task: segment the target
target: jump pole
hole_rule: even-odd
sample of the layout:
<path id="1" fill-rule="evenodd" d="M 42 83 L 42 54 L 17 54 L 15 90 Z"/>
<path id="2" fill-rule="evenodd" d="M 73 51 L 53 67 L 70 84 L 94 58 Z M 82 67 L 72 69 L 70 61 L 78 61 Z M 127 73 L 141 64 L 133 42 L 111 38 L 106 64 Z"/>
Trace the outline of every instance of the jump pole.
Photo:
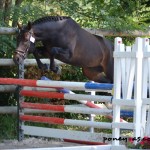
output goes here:
<path id="1" fill-rule="evenodd" d="M 56 88 L 62 89 L 65 88 L 72 90 L 82 90 L 84 91 L 88 89 L 88 90 L 90 89 L 91 91 L 91 89 L 96 91 L 97 90 L 111 90 L 113 88 L 113 84 L 109 84 L 105 83 L 107 84 L 98 83 L 86 82 L 87 83 L 83 82 L 76 82 L 60 81 L 47 81 L 39 80 L 23 79 L 6 78 L 0 78 L 0 84 L 9 84 L 9 85 L 11 84 L 23 86 L 38 87 Z"/>
<path id="2" fill-rule="evenodd" d="M 23 96 L 33 97 L 44 98 L 58 98 L 62 99 L 75 100 L 79 100 L 79 101 L 81 100 L 82 102 L 82 99 L 85 99 L 89 101 L 92 99 L 93 101 L 106 102 L 111 102 L 111 97 L 109 96 L 102 96 L 102 97 L 95 95 L 97 96 L 92 95 L 76 94 L 59 93 L 55 92 L 49 92 L 31 91 L 24 90 L 20 91 L 20 94 Z M 107 116 L 108 118 L 112 118 L 112 116 Z M 124 122 L 123 118 L 122 120 L 121 118 L 120 121 Z M 97 108 L 99 108 L 98 106 Z"/>
<path id="3" fill-rule="evenodd" d="M 72 90 L 85 90 L 90 89 L 95 90 L 102 89 L 111 90 L 113 86 L 113 84 L 106 84 L 96 83 L 86 82 L 88 83 L 82 82 L 74 82 L 58 81 L 47 81 L 39 80 L 23 79 L 6 78 L 0 78 L 0 84 L 6 84 L 10 85 L 11 84 L 23 86 L 38 87 L 54 88 L 58 89 L 62 90 L 60 89 L 68 88 Z M 64 95 L 60 93 L 59 92 L 59 96 L 63 98 Z M 120 122 L 127 122 L 122 119 L 120 119 Z M 92 98 L 96 96 L 88 95 L 88 97 L 90 96 Z M 108 118 L 112 119 L 112 116 L 108 116 Z M 95 109 L 95 106 L 90 104 L 92 108 L 94 106 Z M 69 95 L 72 97 L 74 97 L 71 94 Z M 88 98 L 90 102 L 91 99 Z M 107 101 L 107 102 L 111 102 L 109 101 L 111 100 Z M 24 91 L 23 93 L 25 93 Z M 29 95 L 29 92 L 28 93 Z M 31 95 L 31 92 L 30 93 Z M 33 92 L 32 93 L 33 95 Z M 106 103 L 106 100 L 105 101 Z"/>
<path id="4" fill-rule="evenodd" d="M 104 102 L 111 102 L 112 97 L 110 96 L 102 96 L 94 95 L 96 96 L 92 95 L 79 94 L 75 94 L 64 93 L 52 92 L 47 92 L 35 91 L 21 90 L 20 93 L 20 95 L 25 96 L 31 97 L 46 98 L 55 98 L 60 99 L 75 100 L 81 100 L 86 99 L 87 101 L 91 101 L 91 98 L 93 101 Z"/>
<path id="5" fill-rule="evenodd" d="M 79 100 L 83 101 L 81 100 L 86 99 L 87 101 L 91 101 L 92 98 L 93 101 L 106 102 L 111 102 L 112 97 L 110 96 L 102 96 L 94 95 L 96 96 L 92 95 L 76 94 L 59 93 L 55 92 L 49 92 L 31 91 L 24 90 L 20 91 L 20 94 L 23 96 L 33 97 L 44 98 L 58 98 L 62 99 L 75 100 Z M 119 120 L 122 122 L 127 122 L 122 119 Z M 106 116 L 111 119 L 112 119 L 112 116 Z M 97 108 L 99 108 L 98 106 Z"/>
<path id="6" fill-rule="evenodd" d="M 20 115 L 20 120 L 25 121 L 39 122 L 51 124 L 55 124 L 70 125 L 80 126 L 87 127 L 91 127 L 105 129 L 110 129 L 112 128 L 112 124 L 111 123 L 97 122 L 90 121 L 78 120 L 67 119 L 54 117 L 47 117 L 41 116 L 25 115 Z"/>
<path id="7" fill-rule="evenodd" d="M 112 110 L 104 109 L 103 110 L 98 108 L 92 108 L 84 107 L 84 110 L 83 107 L 75 106 L 65 105 L 67 106 L 61 105 L 54 105 L 48 104 L 34 103 L 26 102 L 22 102 L 20 105 L 21 108 L 25 108 L 34 109 L 43 110 L 52 111 L 63 112 L 76 113 L 91 114 L 100 114 L 98 115 L 104 114 L 106 115 L 107 113 L 107 115 L 112 113 Z"/>
<path id="8" fill-rule="evenodd" d="M 23 90 L 35 91 L 39 91 L 54 92 L 59 92 L 66 93 L 75 94 L 75 93 L 67 89 L 61 89 L 47 88 L 33 87 L 23 87 Z M 112 110 L 112 108 L 108 108 L 103 106 L 97 105 L 89 101 L 83 100 L 75 100 L 79 102 L 80 102 L 80 103 L 85 105 L 90 108 L 94 108 L 105 109 Z M 121 110 L 121 117 L 133 117 L 133 109 L 129 109 L 123 108 Z M 107 115 L 106 117 L 108 117 Z"/>

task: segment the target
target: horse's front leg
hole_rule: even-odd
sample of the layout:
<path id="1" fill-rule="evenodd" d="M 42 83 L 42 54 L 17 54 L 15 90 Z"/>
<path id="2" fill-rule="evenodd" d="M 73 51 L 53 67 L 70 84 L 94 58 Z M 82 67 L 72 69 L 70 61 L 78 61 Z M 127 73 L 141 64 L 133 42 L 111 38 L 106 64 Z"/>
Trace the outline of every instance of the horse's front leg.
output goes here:
<path id="1" fill-rule="evenodd" d="M 72 56 L 72 50 L 68 48 L 69 49 L 65 49 L 58 47 L 52 47 L 51 50 L 51 55 L 55 58 L 63 62 L 69 63 Z"/>
<path id="2" fill-rule="evenodd" d="M 36 47 L 34 51 L 33 50 L 33 54 L 36 60 L 38 67 L 42 70 L 48 70 L 48 66 L 47 65 L 42 63 L 40 59 L 39 54 L 44 55 L 42 54 L 45 49 L 45 47 Z"/>
<path id="3" fill-rule="evenodd" d="M 61 70 L 58 66 L 56 66 L 54 59 L 55 59 L 54 55 L 50 55 L 50 70 L 54 72 L 55 73 L 60 74 Z"/>

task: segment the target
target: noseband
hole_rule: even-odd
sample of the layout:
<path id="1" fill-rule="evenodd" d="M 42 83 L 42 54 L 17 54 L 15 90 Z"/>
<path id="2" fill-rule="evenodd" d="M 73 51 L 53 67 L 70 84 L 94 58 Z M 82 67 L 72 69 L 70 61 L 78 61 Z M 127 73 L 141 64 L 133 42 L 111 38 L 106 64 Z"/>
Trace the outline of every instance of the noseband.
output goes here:
<path id="1" fill-rule="evenodd" d="M 29 50 L 31 44 L 32 43 L 30 42 L 35 43 L 35 38 L 32 36 L 33 34 L 34 33 L 29 31 L 30 35 L 30 37 L 28 41 L 29 43 L 25 50 L 25 51 L 20 50 L 22 49 L 15 49 L 17 50 L 13 53 L 18 54 L 25 59 L 26 55 Z"/>

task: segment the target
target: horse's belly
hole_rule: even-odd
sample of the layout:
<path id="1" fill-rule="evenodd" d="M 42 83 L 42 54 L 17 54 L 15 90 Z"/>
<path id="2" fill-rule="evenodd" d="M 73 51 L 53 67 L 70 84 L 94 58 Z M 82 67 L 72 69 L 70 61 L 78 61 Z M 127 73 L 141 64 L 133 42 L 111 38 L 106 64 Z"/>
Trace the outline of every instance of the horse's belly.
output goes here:
<path id="1" fill-rule="evenodd" d="M 92 67 L 99 66 L 101 63 L 103 59 L 104 55 L 103 56 L 103 52 L 100 47 L 99 49 L 97 45 L 95 48 L 95 45 L 86 43 L 87 44 L 79 43 L 81 42 L 77 43 L 76 47 L 75 47 L 72 59 L 72 62 L 76 63 L 81 66 L 84 67 Z"/>
<path id="2" fill-rule="evenodd" d="M 73 58 L 68 62 L 65 63 L 70 63 L 71 65 L 75 65 L 81 67 L 93 67 L 100 66 L 100 60 L 99 59 L 91 58 L 85 58 L 84 56 L 82 57 L 77 58 Z"/>

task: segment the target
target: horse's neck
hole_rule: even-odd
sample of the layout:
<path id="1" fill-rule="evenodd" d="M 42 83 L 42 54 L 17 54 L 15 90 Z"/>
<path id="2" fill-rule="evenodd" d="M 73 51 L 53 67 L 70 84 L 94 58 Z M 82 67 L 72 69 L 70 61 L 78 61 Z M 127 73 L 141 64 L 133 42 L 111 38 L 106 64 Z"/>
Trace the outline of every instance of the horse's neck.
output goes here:
<path id="1" fill-rule="evenodd" d="M 54 22 L 48 22 L 34 25 L 32 28 L 33 28 L 33 32 L 36 39 L 37 40 L 39 41 L 40 39 L 40 41 L 47 40 L 52 37 L 55 33 L 59 32 L 59 31 L 63 26 L 63 24 L 64 20 L 60 21 Z M 62 23 L 57 23 L 60 22 Z"/>

